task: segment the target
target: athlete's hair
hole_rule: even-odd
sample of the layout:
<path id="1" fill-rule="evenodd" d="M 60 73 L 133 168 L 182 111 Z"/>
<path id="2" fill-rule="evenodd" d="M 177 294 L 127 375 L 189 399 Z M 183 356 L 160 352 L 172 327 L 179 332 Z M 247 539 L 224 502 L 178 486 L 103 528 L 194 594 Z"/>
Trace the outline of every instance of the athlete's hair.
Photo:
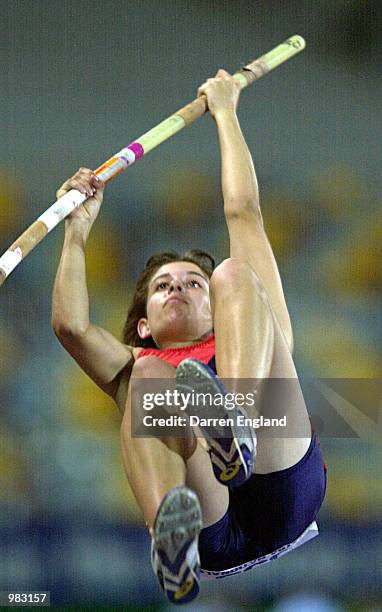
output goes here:
<path id="1" fill-rule="evenodd" d="M 137 326 L 139 319 L 147 317 L 147 311 L 146 309 L 149 283 L 156 271 L 165 264 L 175 262 L 190 262 L 195 264 L 210 278 L 215 266 L 215 262 L 212 256 L 203 250 L 193 249 L 182 255 L 175 251 L 167 251 L 156 254 L 150 257 L 138 279 L 132 301 L 127 316 L 123 331 L 123 342 L 131 346 L 141 346 L 145 348 L 157 348 L 155 343 L 152 337 L 145 339 L 140 338 L 137 331 Z"/>

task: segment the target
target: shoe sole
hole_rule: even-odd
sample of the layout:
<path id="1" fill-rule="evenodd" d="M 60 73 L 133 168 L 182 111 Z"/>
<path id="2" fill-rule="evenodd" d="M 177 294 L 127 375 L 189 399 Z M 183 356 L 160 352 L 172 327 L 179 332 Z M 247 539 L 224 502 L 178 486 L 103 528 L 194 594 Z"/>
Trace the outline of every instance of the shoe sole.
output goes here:
<path id="1" fill-rule="evenodd" d="M 223 406 L 212 406 L 207 408 L 203 406 L 192 405 L 192 413 L 200 418 L 218 419 L 228 417 L 234 422 L 223 428 L 211 423 L 207 426 L 199 424 L 200 429 L 207 442 L 213 469 L 215 476 L 220 483 L 230 487 L 240 486 L 251 476 L 256 454 L 256 436 L 251 427 L 246 425 L 238 427 L 236 418 L 240 415 L 247 417 L 245 411 L 236 407 L 229 411 Z M 219 394 L 226 395 L 226 390 L 209 366 L 193 358 L 182 361 L 178 366 L 176 372 L 176 388 L 187 393 L 194 391 L 201 393 L 214 395 Z"/>
<path id="2" fill-rule="evenodd" d="M 202 528 L 202 518 L 200 505 L 197 495 L 187 487 L 177 487 L 169 492 L 162 502 L 155 521 L 153 537 L 153 543 L 154 549 L 158 554 L 161 564 L 161 576 L 164 589 L 168 599 L 173 603 L 180 604 L 187 603 L 195 598 L 199 591 L 199 571 L 197 546 L 199 534 Z M 197 564 L 188 562 L 192 556 L 197 559 Z"/>

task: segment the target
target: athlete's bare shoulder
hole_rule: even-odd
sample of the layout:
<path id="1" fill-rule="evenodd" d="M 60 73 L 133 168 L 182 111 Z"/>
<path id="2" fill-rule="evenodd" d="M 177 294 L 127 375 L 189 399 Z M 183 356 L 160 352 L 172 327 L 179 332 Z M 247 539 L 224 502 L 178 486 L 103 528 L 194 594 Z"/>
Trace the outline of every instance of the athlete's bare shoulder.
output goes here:
<path id="1" fill-rule="evenodd" d="M 143 347 L 132 347 L 130 346 L 128 347 L 132 353 L 134 360 L 134 361 L 139 357 L 140 353 L 144 350 Z"/>

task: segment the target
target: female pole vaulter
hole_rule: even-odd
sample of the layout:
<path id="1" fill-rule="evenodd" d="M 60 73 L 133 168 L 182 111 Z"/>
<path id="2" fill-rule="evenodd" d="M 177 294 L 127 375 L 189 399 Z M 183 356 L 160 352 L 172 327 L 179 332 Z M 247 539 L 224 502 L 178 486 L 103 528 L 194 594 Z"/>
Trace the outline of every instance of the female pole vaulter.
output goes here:
<path id="1" fill-rule="evenodd" d="M 213 260 L 208 254 L 196 250 L 180 255 L 172 251 L 153 256 L 140 276 L 126 322 L 123 342 L 90 322 L 85 263 L 86 240 L 102 204 L 104 185 L 91 170 L 82 168 L 59 189 L 57 198 L 73 188 L 91 197 L 66 219 L 64 246 L 54 288 L 52 323 L 60 342 L 96 384 L 114 399 L 122 412 L 121 441 L 124 469 L 152 536 L 152 566 L 167 597 L 173 603 L 187 603 L 198 595 L 200 576 L 225 577 L 276 558 L 303 543 L 318 533 L 315 520 L 325 494 L 326 476 L 318 440 L 311 427 L 292 357 L 293 342 L 291 324 L 275 259 L 264 229 L 253 162 L 240 128 L 236 112 L 241 86 L 225 71 L 220 69 L 215 77 L 206 81 L 197 92 L 207 97 L 209 110 L 216 123 L 221 151 L 224 212 L 230 239 L 230 257 L 215 268 Z M 241 380 L 283 379 L 295 382 L 281 397 L 289 433 L 270 436 L 265 427 L 228 428 L 223 437 L 218 428 L 211 426 L 204 430 L 206 442 L 195 437 L 133 437 L 131 425 L 131 382 L 137 379 L 174 379 L 181 389 L 189 377 L 198 382 L 198 389 L 225 393 L 219 379 Z M 266 393 L 256 413 L 268 416 Z M 237 417 L 245 412 L 237 405 L 229 414 Z"/>

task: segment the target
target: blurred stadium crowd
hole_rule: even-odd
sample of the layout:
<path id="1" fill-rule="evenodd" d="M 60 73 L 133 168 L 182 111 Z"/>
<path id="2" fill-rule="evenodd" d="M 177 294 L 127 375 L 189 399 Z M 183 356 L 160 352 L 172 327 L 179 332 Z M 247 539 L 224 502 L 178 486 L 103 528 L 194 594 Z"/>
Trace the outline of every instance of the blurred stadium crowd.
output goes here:
<path id="1" fill-rule="evenodd" d="M 1 326 L 2 363 L 0 385 L 1 409 L 0 460 L 0 535 L 2 546 L 0 561 L 0 588 L 16 584 L 31 588 L 51 588 L 57 602 L 83 598 L 103 602 L 139 601 L 149 603 L 157 600 L 157 587 L 149 569 L 148 538 L 122 470 L 119 454 L 119 416 L 113 402 L 102 393 L 64 352 L 50 328 L 49 299 L 43 299 L 39 278 L 53 277 L 62 243 L 58 236 L 54 255 L 45 258 L 35 252 L 3 289 L 3 298 L 10 308 L 6 324 Z M 376 194 L 362 175 L 345 166 L 333 166 L 314 178 L 306 200 L 298 200 L 281 186 L 265 185 L 262 190 L 262 206 L 266 229 L 278 259 L 295 330 L 296 359 L 301 373 L 307 377 L 330 378 L 377 378 L 382 359 L 376 341 L 380 272 L 381 221 Z M 376 585 L 381 583 L 380 547 L 382 496 L 380 485 L 381 445 L 368 439 L 335 438 L 323 430 L 322 443 L 329 470 L 329 489 L 321 515 L 322 536 L 296 553 L 247 575 L 219 584 L 219 593 L 238 610 L 242 601 L 267 602 L 271 591 L 274 597 L 308 587 L 338 598 L 361 599 L 366 584 L 371 598 L 377 596 Z M 176 248 L 200 245 L 214 253 L 218 261 L 227 256 L 227 237 L 214 178 L 200 172 L 184 170 L 162 179 L 155 210 L 130 216 L 129 241 L 122 235 L 116 209 L 122 213 L 123 202 L 113 201 L 113 212 L 98 220 L 88 245 L 88 279 L 93 320 L 120 337 L 136 276 L 147 255 L 166 245 Z M 25 205 L 23 193 L 4 176 L 1 189 L 2 221 L 0 228 L 2 242 L 7 240 L 9 228 L 17 225 L 17 206 Z M 360 216 L 367 200 L 370 213 L 367 221 Z M 213 584 L 204 590 L 215 600 Z M 212 232 L 205 227 L 206 216 L 211 222 Z M 140 203 L 133 200 L 132 209 L 139 211 Z M 51 287 L 43 286 L 44 293 L 51 293 Z M 142 242 L 142 233 L 150 238 Z"/>

